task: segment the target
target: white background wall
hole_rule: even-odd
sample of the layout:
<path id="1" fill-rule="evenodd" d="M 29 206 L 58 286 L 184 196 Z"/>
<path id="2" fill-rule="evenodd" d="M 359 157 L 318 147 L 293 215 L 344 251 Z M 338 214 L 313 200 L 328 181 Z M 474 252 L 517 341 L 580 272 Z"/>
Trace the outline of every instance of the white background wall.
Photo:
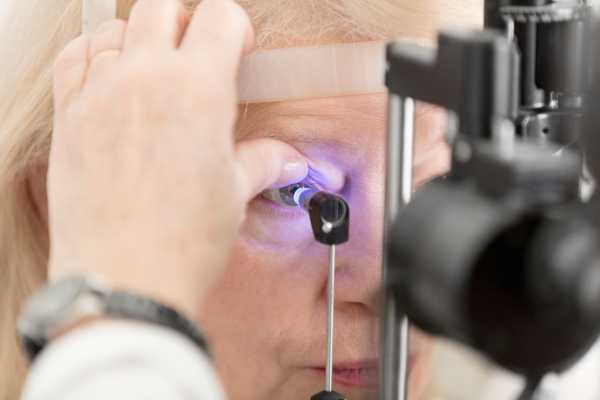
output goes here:
<path id="1" fill-rule="evenodd" d="M 523 382 L 521 378 L 515 375 L 494 366 L 476 354 L 451 342 L 440 340 L 437 344 L 434 360 L 434 379 L 436 392 L 426 400 L 510 400 L 515 399 L 522 389 Z M 600 399 L 600 343 L 593 349 L 573 368 L 560 376 L 548 376 L 544 381 L 543 386 L 548 397 L 543 400 L 596 400 Z"/>

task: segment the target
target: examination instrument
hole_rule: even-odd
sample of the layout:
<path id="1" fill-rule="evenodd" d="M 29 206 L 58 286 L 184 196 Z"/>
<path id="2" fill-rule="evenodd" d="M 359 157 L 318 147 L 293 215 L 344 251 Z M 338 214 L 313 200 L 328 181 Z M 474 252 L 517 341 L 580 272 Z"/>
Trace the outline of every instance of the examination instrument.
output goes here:
<path id="1" fill-rule="evenodd" d="M 323 191 L 307 185 L 299 184 L 294 184 L 281 189 L 269 190 L 262 194 L 271 200 L 283 205 L 302 208 L 308 213 L 313 234 L 316 241 L 329 247 L 328 277 L 327 292 L 327 341 L 325 383 L 324 390 L 312 396 L 310 400 L 345 400 L 344 396 L 333 390 L 333 362 L 334 320 L 335 268 L 336 246 L 347 242 L 349 238 L 349 223 L 350 213 L 349 206 L 343 198 L 337 195 Z"/>

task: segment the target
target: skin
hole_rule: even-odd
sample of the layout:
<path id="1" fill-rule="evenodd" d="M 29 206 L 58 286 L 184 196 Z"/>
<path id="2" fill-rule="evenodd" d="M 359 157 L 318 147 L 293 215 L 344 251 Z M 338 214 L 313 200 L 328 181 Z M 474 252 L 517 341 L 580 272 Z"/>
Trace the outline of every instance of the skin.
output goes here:
<path id="1" fill-rule="evenodd" d="M 222 279 L 207 298 L 201 319 L 214 344 L 217 363 L 231 398 L 256 400 L 271 398 L 305 399 L 322 389 L 323 377 L 310 367 L 325 367 L 324 357 L 326 322 L 327 248 L 315 242 L 304 212 L 279 206 L 259 197 L 251 203 L 234 250 L 234 256 Z M 382 220 L 384 192 L 383 169 L 386 96 L 382 94 L 281 103 L 249 110 L 248 114 L 264 122 L 256 124 L 251 120 L 240 122 L 239 135 L 244 139 L 273 136 L 294 146 L 315 165 L 330 163 L 345 179 L 345 185 L 327 189 L 340 193 L 349 203 L 352 215 L 350 241 L 338 249 L 336 280 L 336 315 L 334 355 L 336 365 L 376 359 L 378 354 L 378 312 L 377 295 L 380 285 Z M 415 174 L 419 184 L 447 169 L 447 149 L 443 138 L 444 118 L 440 112 L 430 107 L 420 107 L 417 119 L 420 134 L 417 140 Z M 413 331 L 411 391 L 414 399 L 426 383 L 430 359 L 430 341 Z M 333 387 L 351 399 L 375 399 L 375 388 L 361 388 L 336 383 Z"/>
<path id="2" fill-rule="evenodd" d="M 249 204 L 247 216 L 234 247 L 233 258 L 223 277 L 211 292 L 201 310 L 201 319 L 214 347 L 217 365 L 230 399 L 261 400 L 271 398 L 308 399 L 323 388 L 324 377 L 311 367 L 325 367 L 327 248 L 314 242 L 305 214 L 258 198 Z M 335 364 L 378 359 L 378 292 L 380 284 L 382 224 L 384 191 L 384 147 L 386 120 L 386 95 L 376 94 L 241 106 L 237 132 L 238 141 L 270 136 L 288 143 L 307 157 L 312 170 L 318 170 L 323 179 L 331 184 L 326 189 L 343 195 L 350 205 L 352 218 L 349 244 L 339 247 L 337 255 L 334 356 Z M 415 183 L 416 188 L 448 170 L 449 154 L 444 138 L 445 116 L 441 109 L 418 103 L 416 120 Z M 482 6 L 479 2 L 458 2 L 448 9 L 448 1 L 420 1 L 418 10 L 399 17 L 400 36 L 428 42 L 442 25 L 479 25 Z M 409 396 L 411 400 L 420 399 L 429 380 L 433 340 L 411 328 L 411 340 Z M 268 47 L 296 46 L 340 42 L 340 34 L 332 36 L 287 38 Z M 376 399 L 376 387 L 357 387 L 333 381 L 335 389 L 351 399 Z"/>
<path id="3" fill-rule="evenodd" d="M 324 187 L 345 197 L 352 211 L 350 242 L 339 248 L 336 278 L 335 363 L 378 360 L 378 290 L 380 282 L 386 95 L 380 94 L 242 106 L 234 133 L 235 96 L 232 83 L 239 56 L 251 47 L 252 35 L 245 15 L 228 0 L 205 1 L 191 21 L 170 1 L 139 0 L 128 23 L 114 23 L 86 40 L 78 39 L 65 50 L 57 62 L 55 82 L 55 131 L 46 191 L 40 177 L 32 189 L 42 213 L 47 214 L 52 246 L 49 267 L 51 280 L 72 272 L 92 272 L 103 276 L 114 285 L 170 303 L 201 324 L 212 345 L 217 367 L 230 399 L 261 400 L 269 398 L 306 399 L 323 388 L 324 376 L 313 369 L 324 367 L 327 248 L 314 242 L 304 213 L 276 205 L 256 195 L 265 188 L 292 183 L 317 172 Z M 417 187 L 448 169 L 448 151 L 444 141 L 445 114 L 434 107 L 418 105 L 415 178 Z M 412 330 L 410 399 L 418 399 L 428 380 L 432 341 Z M 334 383 L 334 388 L 351 399 L 374 399 L 376 388 Z M 169 100 L 169 110 L 194 108 L 194 120 L 185 113 L 165 118 L 161 105 L 147 101 L 151 92 Z M 223 97 L 209 90 L 194 91 L 189 98 L 177 95 L 189 87 L 202 88 L 218 81 L 231 90 Z M 408 17 L 403 25 L 410 37 L 429 38 L 432 32 Z M 217 67 L 203 71 L 204 59 L 193 54 L 213 54 Z M 90 61 L 81 55 L 92 46 L 100 56 Z M 423 21 L 428 13 L 442 6 L 433 0 L 423 10 Z M 116 142 L 127 144 L 122 152 L 106 151 Z M 178 155 L 177 169 L 172 166 L 173 151 Z M 170 193 L 157 203 L 155 193 Z M 134 110 L 142 110 L 136 120 L 129 119 Z M 447 13 L 449 22 L 458 19 L 455 13 Z M 149 262 L 139 263 L 140 250 Z M 125 82 L 115 78 L 126 71 Z M 170 134 L 186 139 L 173 142 Z M 233 48 L 223 56 L 221 48 Z M 91 244 L 80 237 L 93 237 Z M 111 174 L 106 165 L 121 174 Z"/>
<path id="4" fill-rule="evenodd" d="M 193 318 L 208 289 L 220 276 L 225 268 L 237 230 L 244 216 L 246 202 L 266 187 L 297 180 L 306 175 L 306 162 L 296 150 L 280 141 L 256 140 L 234 145 L 233 128 L 235 121 L 235 77 L 240 58 L 252 45 L 252 29 L 246 13 L 231 1 L 211 0 L 203 3 L 191 19 L 180 2 L 175 0 L 142 0 L 135 5 L 128 23 L 118 20 L 107 22 L 92 36 L 82 36 L 70 43 L 56 60 L 54 82 L 54 128 L 47 180 L 49 232 L 51 240 L 49 263 L 50 280 L 74 273 L 94 273 L 114 286 L 147 295 L 173 305 Z M 216 55 L 211 63 L 205 63 L 205 53 Z M 156 57 L 162 60 L 149 68 L 145 67 Z M 164 113 L 167 105 L 177 111 Z M 234 189 L 228 187 L 222 182 L 232 182 Z M 175 268 L 166 273 L 167 264 Z"/>

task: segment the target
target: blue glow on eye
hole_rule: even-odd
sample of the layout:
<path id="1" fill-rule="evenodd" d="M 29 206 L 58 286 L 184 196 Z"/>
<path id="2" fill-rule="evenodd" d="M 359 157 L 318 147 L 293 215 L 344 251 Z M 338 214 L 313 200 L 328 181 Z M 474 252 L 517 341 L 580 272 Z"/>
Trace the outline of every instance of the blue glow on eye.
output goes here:
<path id="1" fill-rule="evenodd" d="M 301 198 L 302 194 L 308 191 L 310 191 L 314 190 L 307 187 L 303 187 L 305 188 L 300 188 L 295 191 L 293 197 L 294 202 L 299 206 L 303 203 L 301 203 Z"/>
<path id="2" fill-rule="evenodd" d="M 323 189 L 323 183 L 327 181 L 323 174 L 311 167 L 309 167 L 309 170 L 307 175 L 303 181 L 301 182 L 303 183 L 314 187 L 319 189 Z"/>
<path id="3" fill-rule="evenodd" d="M 307 178 L 316 182 L 321 182 L 326 181 L 326 179 L 323 174 L 312 167 L 309 166 L 309 168 Z"/>

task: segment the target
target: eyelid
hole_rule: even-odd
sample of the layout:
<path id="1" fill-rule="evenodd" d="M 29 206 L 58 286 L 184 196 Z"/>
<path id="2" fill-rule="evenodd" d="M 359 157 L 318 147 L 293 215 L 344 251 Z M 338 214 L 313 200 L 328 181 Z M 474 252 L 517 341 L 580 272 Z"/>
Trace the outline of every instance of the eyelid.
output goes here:
<path id="1" fill-rule="evenodd" d="M 300 182 L 280 188 L 276 187 L 263 191 L 259 197 L 263 201 L 269 202 L 276 208 L 296 208 L 292 204 L 288 204 L 280 192 L 281 189 L 289 188 L 298 184 L 316 189 L 338 194 L 344 188 L 346 181 L 345 175 L 342 170 L 333 164 L 323 160 L 312 160 L 307 157 L 309 168 L 307 176 Z"/>
<path id="2" fill-rule="evenodd" d="M 306 183 L 312 183 L 322 189 L 332 192 L 340 192 L 345 185 L 346 177 L 343 171 L 338 167 L 332 163 L 322 160 L 309 159 L 309 172 Z"/>
<path id="3" fill-rule="evenodd" d="M 268 214 L 268 216 L 272 217 L 289 218 L 306 218 L 306 212 L 302 208 L 296 207 L 292 207 L 281 204 L 272 200 L 268 198 L 263 194 L 255 199 L 252 203 L 252 207 L 256 207 L 256 209 Z"/>
<path id="4" fill-rule="evenodd" d="M 332 190 L 332 187 L 328 187 L 327 183 L 323 183 L 323 174 L 315 170 L 309 170 L 309 173 L 306 178 L 299 182 L 278 189 L 274 188 L 263 191 L 260 197 L 264 200 L 270 201 L 274 207 L 293 208 L 297 208 L 298 200 L 295 196 L 300 194 L 303 190 L 318 191 L 338 192 L 345 186 L 342 180 L 344 175 L 336 176 L 342 182 L 337 184 L 336 190 Z M 334 181 L 329 180 L 330 186 Z"/>

